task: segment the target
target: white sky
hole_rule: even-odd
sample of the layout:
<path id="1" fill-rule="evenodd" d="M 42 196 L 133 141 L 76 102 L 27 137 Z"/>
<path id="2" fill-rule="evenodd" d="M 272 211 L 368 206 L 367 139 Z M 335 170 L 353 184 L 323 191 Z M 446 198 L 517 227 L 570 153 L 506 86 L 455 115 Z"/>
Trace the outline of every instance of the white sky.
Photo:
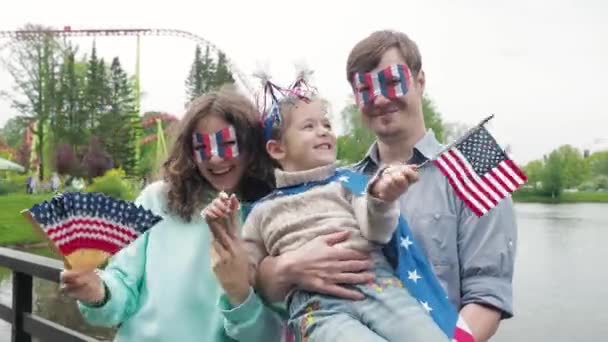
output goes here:
<path id="1" fill-rule="evenodd" d="M 202 36 L 220 46 L 246 74 L 250 74 L 261 65 L 268 65 L 275 80 L 284 83 L 292 81 L 295 63 L 303 61 L 315 71 L 314 83 L 332 103 L 334 112 L 340 111 L 346 102 L 350 89 L 344 77 L 346 57 L 354 44 L 374 30 L 388 28 L 404 31 L 419 44 L 427 77 L 427 91 L 446 120 L 473 124 L 491 112 L 497 115 L 489 127 L 502 145 L 511 144 L 516 160 L 523 163 L 540 157 L 559 145 L 568 143 L 581 148 L 608 146 L 608 105 L 601 99 L 608 81 L 608 2 L 600 0 L 543 0 L 479 1 L 471 0 L 383 1 L 324 1 L 312 0 L 295 2 L 277 1 L 196 1 L 174 0 L 151 5 L 151 1 L 107 0 L 94 2 L 65 0 L 43 1 L 22 0 L 5 4 L 0 12 L 0 30 L 15 30 L 29 22 L 61 28 L 69 24 L 73 29 L 94 28 L 172 28 L 186 30 Z M 194 44 L 180 38 L 144 37 L 142 41 L 141 72 L 144 110 L 163 110 L 182 116 L 185 99 L 184 82 L 193 57 Z M 135 64 L 135 38 L 101 38 L 97 39 L 98 53 L 108 61 L 117 54 L 127 70 L 133 72 Z M 0 100 L 0 125 L 16 114 L 7 103 Z M 0 67 L 0 90 L 10 89 L 12 82 L 7 72 Z M 91 39 L 78 38 L 81 52 L 90 52 Z"/>

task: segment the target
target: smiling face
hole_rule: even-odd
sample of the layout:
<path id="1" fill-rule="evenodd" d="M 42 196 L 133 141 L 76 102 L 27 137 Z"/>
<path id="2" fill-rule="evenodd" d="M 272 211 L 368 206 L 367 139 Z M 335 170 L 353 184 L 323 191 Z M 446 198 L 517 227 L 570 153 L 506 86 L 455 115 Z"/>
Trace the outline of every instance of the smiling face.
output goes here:
<path id="1" fill-rule="evenodd" d="M 336 137 L 332 130 L 331 124 L 327 116 L 326 110 L 321 100 L 317 99 L 308 102 L 299 100 L 289 113 L 283 113 L 285 124 L 280 140 L 270 140 L 267 144 L 268 153 L 280 164 L 285 171 L 303 171 L 331 164 L 336 161 Z"/>
<path id="2" fill-rule="evenodd" d="M 216 151 L 238 151 L 238 143 L 235 135 L 227 135 L 227 139 L 219 139 L 214 141 L 214 146 L 206 145 L 211 143 L 205 139 L 201 139 L 199 143 L 193 143 L 193 152 L 199 172 L 209 183 L 214 188 L 221 191 L 234 192 L 245 172 L 247 163 L 247 153 L 232 153 L 228 156 L 224 153 L 219 153 Z M 224 118 L 218 115 L 207 115 L 199 120 L 196 127 L 196 132 L 201 136 L 213 136 L 231 126 Z M 215 150 L 215 153 L 205 153 L 205 151 L 212 151 Z M 205 154 L 208 157 L 197 157 Z"/>

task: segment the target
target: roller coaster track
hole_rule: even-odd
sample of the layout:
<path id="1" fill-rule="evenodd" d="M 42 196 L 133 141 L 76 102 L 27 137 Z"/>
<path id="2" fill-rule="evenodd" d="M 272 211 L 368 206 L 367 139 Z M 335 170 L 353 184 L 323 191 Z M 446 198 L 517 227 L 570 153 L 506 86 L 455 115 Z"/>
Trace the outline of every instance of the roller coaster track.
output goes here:
<path id="1" fill-rule="evenodd" d="M 212 42 L 196 34 L 186 31 L 175 29 L 165 29 L 161 28 L 147 29 L 74 29 L 67 26 L 62 30 L 27 30 L 5 31 L 0 31 L 0 39 L 5 38 L 5 39 L 20 40 L 36 38 L 41 38 L 49 35 L 55 37 L 89 37 L 112 36 L 134 36 L 138 37 L 145 36 L 158 36 L 183 38 L 194 42 L 203 46 L 208 46 L 213 50 L 217 52 L 222 52 L 226 57 L 228 66 L 235 77 L 250 94 L 254 95 L 254 89 L 251 85 L 247 76 L 238 67 L 225 52 Z M 10 42 L 0 46 L 0 51 L 11 43 Z"/>

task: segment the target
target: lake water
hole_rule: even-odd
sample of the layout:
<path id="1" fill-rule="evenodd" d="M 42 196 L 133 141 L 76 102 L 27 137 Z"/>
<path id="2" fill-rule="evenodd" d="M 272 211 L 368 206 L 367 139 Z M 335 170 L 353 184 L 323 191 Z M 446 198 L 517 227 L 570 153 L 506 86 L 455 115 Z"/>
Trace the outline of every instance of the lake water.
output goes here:
<path id="1" fill-rule="evenodd" d="M 516 208 L 519 231 L 519 240 L 514 283 L 515 317 L 502 323 L 500 330 L 492 341 L 502 342 L 519 341 L 550 341 L 554 342 L 589 341 L 603 341 L 608 335 L 608 249 L 608 204 L 581 204 L 563 205 L 517 204 Z M 58 294 L 58 284 L 36 279 L 34 283 L 35 291 L 35 312 L 41 316 L 107 341 L 113 335 L 112 330 L 88 327 L 82 320 L 74 302 Z M 11 281 L 9 271 L 0 272 L 0 303 L 11 304 Z M 0 320 L 0 341 L 10 341 L 10 325 Z"/>

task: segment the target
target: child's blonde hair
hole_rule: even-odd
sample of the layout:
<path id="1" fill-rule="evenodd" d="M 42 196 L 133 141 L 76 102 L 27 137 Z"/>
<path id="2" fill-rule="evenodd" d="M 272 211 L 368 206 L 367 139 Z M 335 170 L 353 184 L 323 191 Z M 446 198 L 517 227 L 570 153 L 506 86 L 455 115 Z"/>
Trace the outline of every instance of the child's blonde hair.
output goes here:
<path id="1" fill-rule="evenodd" d="M 325 107 L 325 101 L 317 94 L 313 92 L 307 99 L 297 96 L 293 95 L 287 96 L 282 99 L 278 102 L 278 108 L 281 118 L 280 122 L 275 122 L 271 129 L 270 140 L 281 140 L 285 131 L 289 126 L 291 117 L 294 110 L 298 108 L 298 104 L 305 102 L 322 101 Z"/>

